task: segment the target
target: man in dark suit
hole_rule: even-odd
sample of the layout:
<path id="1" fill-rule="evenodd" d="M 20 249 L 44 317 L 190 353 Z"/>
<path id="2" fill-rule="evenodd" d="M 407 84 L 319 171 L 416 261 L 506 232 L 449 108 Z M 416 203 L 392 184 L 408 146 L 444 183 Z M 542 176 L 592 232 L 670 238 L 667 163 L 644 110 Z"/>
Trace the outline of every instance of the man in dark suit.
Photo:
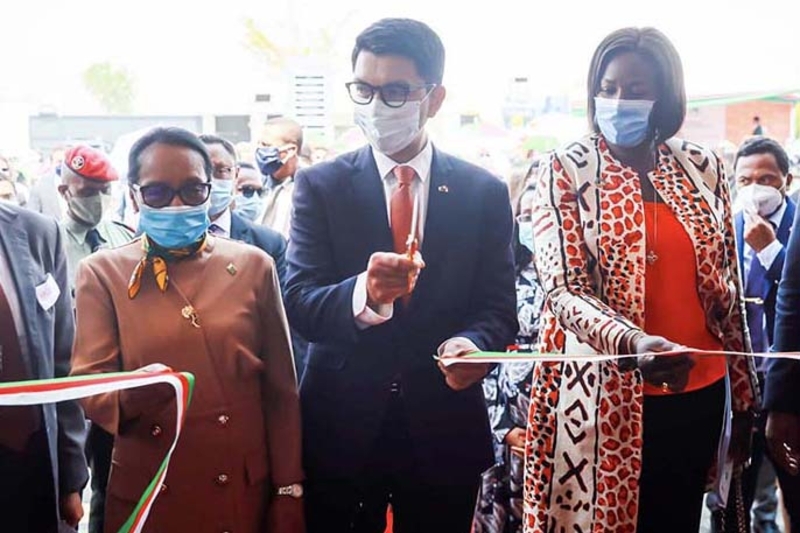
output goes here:
<path id="1" fill-rule="evenodd" d="M 288 251 L 287 312 L 294 327 L 309 340 L 307 367 L 301 383 L 308 532 L 383 532 L 387 505 L 393 505 L 395 532 L 469 532 L 480 473 L 492 464 L 491 437 L 480 383 L 489 365 L 460 364 L 439 368 L 431 356 L 453 357 L 480 350 L 502 350 L 513 341 L 517 328 L 511 240 L 512 220 L 506 185 L 485 171 L 433 148 L 424 130 L 425 122 L 439 111 L 446 93 L 442 84 L 445 51 L 437 35 L 427 25 L 408 19 L 384 19 L 359 34 L 353 53 L 354 82 L 347 84 L 358 122 L 371 146 L 297 172 Z"/>
<path id="2" fill-rule="evenodd" d="M 207 147 L 212 161 L 213 169 L 210 215 L 211 222 L 210 231 L 215 234 L 256 246 L 272 257 L 275 262 L 276 270 L 282 289 L 286 286 L 286 240 L 279 232 L 268 227 L 252 223 L 233 210 L 234 187 L 239 170 L 236 160 L 235 147 L 228 140 L 212 135 L 203 135 L 199 137 Z M 307 343 L 295 330 L 291 328 L 293 354 L 297 376 L 303 376 Z"/>
<path id="3" fill-rule="evenodd" d="M 776 294 L 784 264 L 785 250 L 796 208 L 795 203 L 786 197 L 786 192 L 792 181 L 787 154 L 776 141 L 762 137 L 755 137 L 744 142 L 737 152 L 734 163 L 734 172 L 737 191 L 737 204 L 741 209 L 735 216 L 735 222 L 740 270 L 743 274 L 748 325 L 754 352 L 767 352 L 773 341 Z M 760 533 L 778 532 L 776 517 L 778 503 L 774 468 L 765 454 L 764 419 L 754 438 L 751 464 L 745 471 L 742 478 L 744 499 L 747 509 L 753 508 L 754 530 Z M 758 366 L 758 378 L 763 387 L 766 361 L 761 361 Z"/>
<path id="4" fill-rule="evenodd" d="M 0 382 L 63 377 L 69 374 L 74 327 L 66 258 L 62 245 L 62 236 L 56 222 L 24 209 L 0 202 Z M 42 533 L 76 528 L 83 514 L 80 492 L 88 480 L 88 470 L 83 450 L 86 431 L 83 413 L 76 401 L 41 406 L 0 408 L 0 509 L 3 531 Z"/>
<path id="5" fill-rule="evenodd" d="M 238 171 L 235 148 L 229 141 L 214 135 L 201 135 L 200 138 L 206 146 L 211 157 L 213 169 L 210 215 L 211 222 L 210 231 L 215 234 L 250 244 L 260 248 L 274 259 L 281 284 L 285 284 L 286 268 L 286 241 L 277 231 L 250 223 L 231 209 L 234 193 L 234 186 Z"/>
<path id="6" fill-rule="evenodd" d="M 776 467 L 786 509 L 789 515 L 792 531 L 800 531 L 800 395 L 797 390 L 800 383 L 800 361 L 785 359 L 775 359 L 767 367 L 764 394 L 764 410 L 768 412 L 766 428 L 767 450 Z M 778 287 L 775 308 L 774 342 L 772 349 L 776 352 L 800 352 L 800 217 L 796 214 L 786 249 L 783 273 Z"/>

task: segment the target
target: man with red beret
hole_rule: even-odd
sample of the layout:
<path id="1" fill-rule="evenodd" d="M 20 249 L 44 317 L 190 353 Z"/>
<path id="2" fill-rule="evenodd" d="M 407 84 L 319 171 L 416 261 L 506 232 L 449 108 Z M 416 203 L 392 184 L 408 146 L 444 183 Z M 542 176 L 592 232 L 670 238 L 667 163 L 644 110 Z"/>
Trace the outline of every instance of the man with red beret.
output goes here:
<path id="1" fill-rule="evenodd" d="M 104 211 L 111 200 L 111 184 L 119 179 L 109 159 L 100 151 L 88 146 L 75 146 L 66 151 L 61 170 L 61 183 L 57 189 L 67 205 L 67 215 L 61 223 L 66 234 L 65 245 L 71 282 L 74 283 L 74 277 L 78 264 L 82 259 L 101 248 L 113 248 L 127 243 L 134 237 L 134 231 L 122 224 L 104 219 Z"/>
<path id="2" fill-rule="evenodd" d="M 134 237 L 134 231 L 120 223 L 103 219 L 104 211 L 110 200 L 110 189 L 113 182 L 118 180 L 118 175 L 108 158 L 99 150 L 86 146 L 74 146 L 67 151 L 61 169 L 61 184 L 57 189 L 67 204 L 67 215 L 59 222 L 65 235 L 64 242 L 67 255 L 70 286 L 73 291 L 76 271 L 79 262 L 92 253 L 102 248 L 113 248 L 129 242 Z M 92 492 L 89 529 L 90 533 L 99 533 L 103 531 L 105 492 L 110 466 L 111 452 L 113 448 L 113 437 L 97 426 L 92 426 L 87 440 L 87 455 L 92 472 Z"/>

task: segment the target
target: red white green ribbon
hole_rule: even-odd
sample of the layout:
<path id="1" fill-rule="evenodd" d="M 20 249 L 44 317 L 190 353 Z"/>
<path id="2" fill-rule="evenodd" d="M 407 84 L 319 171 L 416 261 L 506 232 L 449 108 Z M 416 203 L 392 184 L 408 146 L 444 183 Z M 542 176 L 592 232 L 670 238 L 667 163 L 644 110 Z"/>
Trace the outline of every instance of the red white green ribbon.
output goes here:
<path id="1" fill-rule="evenodd" d="M 4 383 L 0 384 L 0 406 L 11 406 L 34 405 L 81 399 L 99 394 L 163 383 L 171 385 L 176 392 L 177 409 L 175 437 L 163 461 L 131 515 L 121 528 L 118 533 L 140 533 L 166 476 L 169 463 L 178 441 L 194 387 L 194 376 L 189 373 L 174 372 L 162 365 L 154 365 L 138 371 L 114 373 L 30 381 Z"/>
<path id="2" fill-rule="evenodd" d="M 477 352 L 456 357 L 434 357 L 446 367 L 455 364 L 459 364 L 531 362 L 549 363 L 566 362 L 598 362 L 615 360 L 632 357 L 637 357 L 641 355 L 577 354 L 546 353 L 532 352 Z M 760 353 L 752 353 L 721 351 L 711 351 L 687 348 L 680 350 L 655 353 L 651 355 L 663 356 L 687 354 L 702 356 L 739 356 L 758 357 L 770 359 L 787 359 L 800 360 L 800 352 Z"/>

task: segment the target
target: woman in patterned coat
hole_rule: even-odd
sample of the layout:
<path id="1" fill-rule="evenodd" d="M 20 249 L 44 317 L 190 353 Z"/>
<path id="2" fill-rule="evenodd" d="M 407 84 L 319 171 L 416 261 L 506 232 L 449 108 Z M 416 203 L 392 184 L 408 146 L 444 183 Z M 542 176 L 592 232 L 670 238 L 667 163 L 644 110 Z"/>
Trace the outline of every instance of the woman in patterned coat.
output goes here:
<path id="1" fill-rule="evenodd" d="M 714 466 L 728 389 L 732 391 L 735 461 L 746 460 L 750 413 L 756 394 L 751 363 L 746 357 L 701 358 L 687 351 L 678 355 L 657 357 L 653 353 L 688 347 L 707 350 L 746 351 L 750 346 L 745 326 L 727 179 L 721 162 L 709 149 L 674 138 L 684 120 L 686 104 L 681 61 L 671 42 L 657 30 L 629 28 L 611 33 L 595 51 L 588 78 L 588 111 L 593 134 L 554 153 L 539 175 L 533 205 L 537 272 L 547 295 L 540 333 L 540 351 L 575 355 L 591 353 L 638 355 L 612 362 L 537 364 L 534 371 L 526 450 L 525 532 L 697 532 L 707 478 Z"/>

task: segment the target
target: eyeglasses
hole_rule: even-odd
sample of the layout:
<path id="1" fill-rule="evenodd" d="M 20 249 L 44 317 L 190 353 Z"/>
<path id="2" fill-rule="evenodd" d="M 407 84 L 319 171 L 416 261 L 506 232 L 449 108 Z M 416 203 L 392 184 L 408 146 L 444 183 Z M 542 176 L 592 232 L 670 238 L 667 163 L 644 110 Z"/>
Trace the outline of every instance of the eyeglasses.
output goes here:
<path id="1" fill-rule="evenodd" d="M 437 84 L 425 84 L 414 86 L 402 83 L 392 83 L 381 86 L 374 86 L 365 82 L 355 81 L 345 84 L 350 97 L 353 102 L 359 105 L 367 105 L 371 103 L 376 93 L 379 92 L 381 100 L 389 107 L 394 108 L 402 107 L 408 100 L 410 95 L 414 92 L 425 89 L 425 98 L 435 88 Z"/>
<path id="2" fill-rule="evenodd" d="M 186 205 L 191 206 L 197 206 L 206 202 L 210 196 L 211 184 L 207 182 L 190 182 L 183 185 L 178 189 L 174 189 L 163 183 L 157 183 L 141 186 L 137 185 L 133 185 L 134 190 L 138 192 L 143 203 L 150 207 L 157 208 L 162 208 L 171 204 L 176 195 L 180 197 L 181 201 Z"/>
<path id="3" fill-rule="evenodd" d="M 246 198 L 251 198 L 255 193 L 260 199 L 264 194 L 265 192 L 263 188 L 257 188 L 250 186 L 244 186 L 239 189 L 239 193 Z"/>

